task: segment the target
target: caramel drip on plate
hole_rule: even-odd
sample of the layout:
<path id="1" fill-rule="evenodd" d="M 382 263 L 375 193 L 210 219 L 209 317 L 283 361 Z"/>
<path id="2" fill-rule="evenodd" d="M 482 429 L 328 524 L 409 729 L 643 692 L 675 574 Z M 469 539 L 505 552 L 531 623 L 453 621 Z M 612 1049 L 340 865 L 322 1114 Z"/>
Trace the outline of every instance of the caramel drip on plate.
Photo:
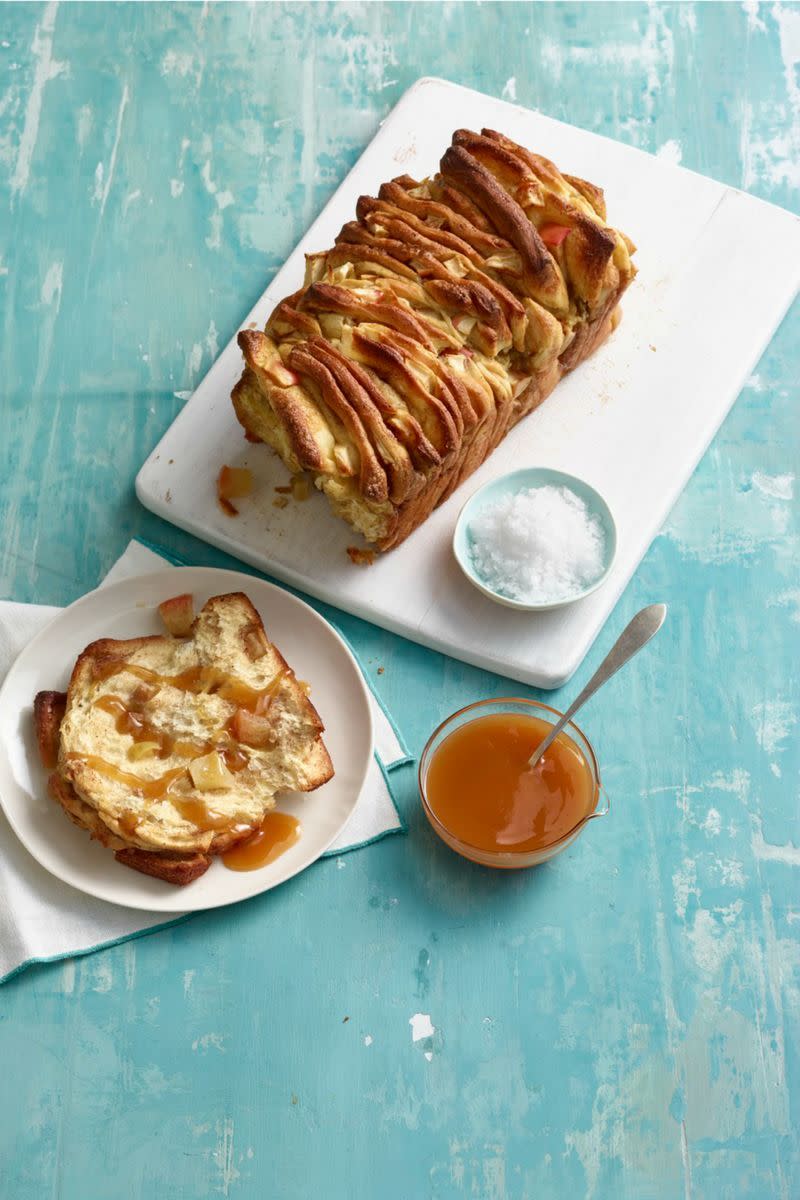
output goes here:
<path id="1" fill-rule="evenodd" d="M 221 855 L 224 865 L 234 871 L 248 871 L 257 869 L 267 865 L 284 853 L 299 840 L 302 831 L 299 821 L 294 816 L 276 811 L 272 811 L 267 814 L 256 832 Z"/>

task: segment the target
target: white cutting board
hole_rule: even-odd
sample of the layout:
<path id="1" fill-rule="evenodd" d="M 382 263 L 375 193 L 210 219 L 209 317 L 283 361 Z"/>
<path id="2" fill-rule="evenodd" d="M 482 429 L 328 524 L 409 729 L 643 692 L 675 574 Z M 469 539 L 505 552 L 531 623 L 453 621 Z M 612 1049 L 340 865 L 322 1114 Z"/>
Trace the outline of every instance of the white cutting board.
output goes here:
<path id="1" fill-rule="evenodd" d="M 287 482 L 287 472 L 272 450 L 245 442 L 228 398 L 242 368 L 236 340 L 229 343 L 136 478 L 139 499 L 160 516 L 318 598 L 465 661 L 543 688 L 560 687 L 576 670 L 797 293 L 800 277 L 800 221 L 790 213 L 628 146 L 442 80 L 425 77 L 410 88 L 245 321 L 262 327 L 275 304 L 302 284 L 305 253 L 329 247 L 362 193 L 375 194 L 381 182 L 403 172 L 419 177 L 434 172 L 455 128 L 491 126 L 605 189 L 610 220 L 636 241 L 639 274 L 623 301 L 624 319 L 615 334 L 588 362 L 559 384 L 544 406 L 514 429 L 488 460 L 402 545 L 364 568 L 351 563 L 345 549 L 360 539 L 327 508 L 322 496 L 276 509 L 274 487 Z M 477 487 L 504 472 L 528 465 L 550 466 L 583 477 L 603 493 L 615 514 L 619 538 L 616 564 L 604 587 L 574 606 L 543 614 L 523 614 L 495 604 L 469 585 L 454 561 L 450 544 L 459 509 Z M 256 494 L 241 503 L 238 518 L 224 516 L 215 499 L 215 480 L 222 463 L 249 466 L 256 478 Z"/>

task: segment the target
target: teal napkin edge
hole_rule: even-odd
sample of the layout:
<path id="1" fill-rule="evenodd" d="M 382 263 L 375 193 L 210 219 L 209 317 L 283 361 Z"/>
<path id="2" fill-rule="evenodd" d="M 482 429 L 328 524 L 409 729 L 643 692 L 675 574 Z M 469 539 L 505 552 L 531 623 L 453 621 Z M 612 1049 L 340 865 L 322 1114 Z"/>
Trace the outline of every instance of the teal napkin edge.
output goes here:
<path id="1" fill-rule="evenodd" d="M 393 718 L 374 689 L 358 654 L 349 639 L 335 623 L 329 622 L 345 643 L 358 664 L 367 685 L 393 729 L 404 755 L 387 766 L 375 751 L 374 757 L 383 776 L 399 825 L 395 828 L 384 830 L 372 837 L 337 850 L 331 849 L 323 853 L 318 860 L 342 856 L 376 843 L 389 836 L 408 833 L 408 826 L 400 811 L 395 797 L 390 773 L 415 760 Z M 50 956 L 32 957 L 19 964 L 0 978 L 0 987 L 31 966 L 79 958 L 179 925 L 207 910 L 180 915 L 179 917 L 78 950 L 66 952 Z M 176 566 L 188 566 L 192 565 L 160 546 L 140 538 L 134 538 L 136 542 Z M 244 570 L 244 573 L 259 577 L 257 572 Z"/>
<path id="2" fill-rule="evenodd" d="M 99 951 L 112 948 L 123 943 L 181 924 L 200 913 L 193 913 L 183 914 L 166 922 L 121 935 L 115 938 L 80 949 L 56 954 L 51 956 L 36 956 L 24 961 L 0 978 L 0 986 L 8 982 L 31 966 L 42 965 L 84 957 Z"/>

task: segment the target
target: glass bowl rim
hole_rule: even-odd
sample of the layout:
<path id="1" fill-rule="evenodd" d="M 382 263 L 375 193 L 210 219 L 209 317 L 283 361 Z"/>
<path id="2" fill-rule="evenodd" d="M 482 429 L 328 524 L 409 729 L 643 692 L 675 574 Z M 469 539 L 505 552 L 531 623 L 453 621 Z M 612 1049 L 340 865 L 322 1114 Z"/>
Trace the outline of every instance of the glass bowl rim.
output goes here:
<path id="1" fill-rule="evenodd" d="M 605 797 L 608 806 L 608 798 L 603 788 L 598 764 L 592 744 L 581 728 L 572 720 L 567 723 L 564 732 L 573 729 L 579 734 L 583 745 L 577 746 L 591 770 L 595 789 L 594 808 L 558 839 L 534 850 L 493 851 L 478 847 L 454 834 L 440 819 L 431 806 L 423 779 L 423 770 L 432 756 L 431 745 L 443 729 L 462 714 L 491 705 L 517 705 L 544 710 L 557 718 L 554 724 L 564 715 L 561 711 L 541 701 L 517 696 L 502 696 L 472 702 L 454 711 L 438 724 L 428 738 L 419 759 L 417 774 L 418 788 L 424 810 L 437 835 L 444 831 L 446 844 L 450 844 L 450 840 L 470 851 L 499 860 L 515 861 L 540 852 L 552 856 L 560 845 L 572 839 L 585 824 L 596 817 L 604 816 L 608 809 L 598 812 L 601 792 Z M 588 750 L 588 756 L 584 753 L 583 746 Z"/>

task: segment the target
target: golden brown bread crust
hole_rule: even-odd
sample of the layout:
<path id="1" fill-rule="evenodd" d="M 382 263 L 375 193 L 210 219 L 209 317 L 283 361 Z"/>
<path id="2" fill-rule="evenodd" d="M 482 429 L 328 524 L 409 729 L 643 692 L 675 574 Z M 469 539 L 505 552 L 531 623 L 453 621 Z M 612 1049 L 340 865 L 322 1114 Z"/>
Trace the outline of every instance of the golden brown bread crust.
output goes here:
<path id="1" fill-rule="evenodd" d="M 57 772 L 53 772 L 48 779 L 48 790 L 51 796 L 60 806 L 73 823 L 89 832 L 93 840 L 97 840 L 104 846 L 113 850 L 125 848 L 126 843 L 109 829 L 102 820 L 96 810 L 81 800 L 70 783 Z"/>
<path id="2" fill-rule="evenodd" d="M 607 225 L 603 190 L 590 182 L 559 172 L 553 163 L 490 128 L 477 132 L 457 129 L 434 178 L 419 182 L 405 175 L 381 185 L 377 196 L 360 196 L 354 221 L 344 224 L 331 250 L 308 256 L 305 286 L 276 307 L 264 331 L 246 330 L 238 335 L 246 366 L 231 399 L 248 437 L 269 443 L 292 472 L 309 471 L 336 511 L 381 550 L 397 545 L 489 455 L 509 429 L 544 400 L 561 377 L 590 355 L 619 322 L 618 300 L 635 275 L 630 239 Z"/>
<path id="3" fill-rule="evenodd" d="M 59 732 L 66 708 L 67 698 L 66 692 L 44 691 L 37 694 L 34 700 L 34 724 L 40 758 L 43 766 L 47 769 L 54 769 L 58 760 Z"/>
<path id="4" fill-rule="evenodd" d="M 177 886 L 184 886 L 205 873 L 211 864 L 212 858 L 208 855 L 197 852 L 184 855 L 166 852 L 151 852 L 128 846 L 108 830 L 95 810 L 81 800 L 67 781 L 54 772 L 48 780 L 48 789 L 52 797 L 59 803 L 66 814 L 78 827 L 87 830 L 92 838 L 114 852 L 117 861 L 130 868 Z"/>
<path id="5" fill-rule="evenodd" d="M 199 852 L 185 855 L 169 854 L 144 851 L 139 849 L 125 848 L 115 851 L 116 861 L 142 873 L 177 886 L 186 886 L 204 874 L 211 865 L 211 857 Z"/>

